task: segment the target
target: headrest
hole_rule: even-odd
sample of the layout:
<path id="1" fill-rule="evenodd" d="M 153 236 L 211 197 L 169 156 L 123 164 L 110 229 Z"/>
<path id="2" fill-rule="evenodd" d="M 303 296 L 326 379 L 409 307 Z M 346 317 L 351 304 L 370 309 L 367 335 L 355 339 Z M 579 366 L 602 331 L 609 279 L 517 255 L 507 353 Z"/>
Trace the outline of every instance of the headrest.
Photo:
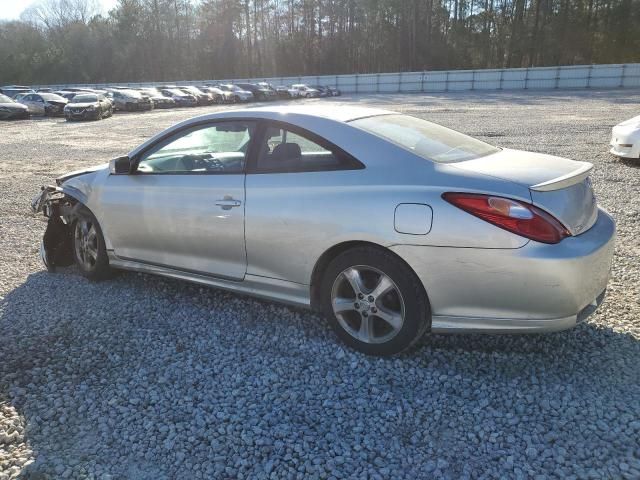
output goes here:
<path id="1" fill-rule="evenodd" d="M 272 158 L 277 159 L 284 159 L 282 160 L 291 159 L 296 159 L 301 157 L 301 150 L 300 146 L 296 143 L 282 143 L 277 145 L 274 149 L 272 153 Z"/>

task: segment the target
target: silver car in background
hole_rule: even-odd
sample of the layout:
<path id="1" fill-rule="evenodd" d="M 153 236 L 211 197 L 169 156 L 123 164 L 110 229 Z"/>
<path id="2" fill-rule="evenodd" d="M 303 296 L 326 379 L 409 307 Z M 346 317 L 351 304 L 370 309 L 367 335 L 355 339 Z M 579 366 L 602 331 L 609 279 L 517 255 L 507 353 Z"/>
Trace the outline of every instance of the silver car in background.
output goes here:
<path id="1" fill-rule="evenodd" d="M 113 104 L 114 110 L 127 111 L 146 111 L 153 110 L 154 106 L 153 102 L 150 97 L 132 89 L 119 88 L 119 89 L 114 88 L 110 90 L 113 96 Z"/>
<path id="2" fill-rule="evenodd" d="M 291 89 L 297 90 L 299 97 L 308 98 L 313 98 L 320 97 L 322 92 L 305 84 L 295 84 L 291 85 Z"/>
<path id="3" fill-rule="evenodd" d="M 584 320 L 604 298 L 614 246 L 615 225 L 611 216 L 597 205 L 589 176 L 593 165 L 547 155 L 502 149 L 421 119 L 377 109 L 313 105 L 308 107 L 278 107 L 225 111 L 193 118 L 167 129 L 112 163 L 63 176 L 34 199 L 32 207 L 49 218 L 40 253 L 49 269 L 74 263 L 88 279 L 105 279 L 113 267 L 183 279 L 323 311 L 340 338 L 350 346 L 367 354 L 390 355 L 408 349 L 427 332 L 547 332 L 569 328 Z"/>
<path id="4" fill-rule="evenodd" d="M 232 84 L 222 84 L 217 86 L 223 91 L 232 93 L 232 101 L 235 103 L 245 102 L 249 102 L 254 100 L 254 96 L 252 92 L 247 91 L 236 85 Z"/>
<path id="5" fill-rule="evenodd" d="M 19 94 L 16 99 L 19 102 L 27 106 L 31 115 L 56 116 L 60 116 L 64 115 L 64 108 L 69 101 L 65 98 L 52 93 L 29 93 L 25 95 Z"/>
<path id="6" fill-rule="evenodd" d="M 29 118 L 30 114 L 29 110 L 27 106 L 17 102 L 5 95 L 0 93 L 0 120 L 19 119 L 24 119 Z"/>

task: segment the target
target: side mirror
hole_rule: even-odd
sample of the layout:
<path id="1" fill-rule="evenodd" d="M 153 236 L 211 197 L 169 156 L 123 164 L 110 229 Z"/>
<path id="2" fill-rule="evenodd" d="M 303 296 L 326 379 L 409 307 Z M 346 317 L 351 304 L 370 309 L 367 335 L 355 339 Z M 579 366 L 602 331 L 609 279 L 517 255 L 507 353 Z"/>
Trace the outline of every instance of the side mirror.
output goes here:
<path id="1" fill-rule="evenodd" d="M 116 175 L 129 174 L 131 170 L 131 159 L 127 156 L 122 156 L 114 159 L 109 162 L 110 173 Z"/>

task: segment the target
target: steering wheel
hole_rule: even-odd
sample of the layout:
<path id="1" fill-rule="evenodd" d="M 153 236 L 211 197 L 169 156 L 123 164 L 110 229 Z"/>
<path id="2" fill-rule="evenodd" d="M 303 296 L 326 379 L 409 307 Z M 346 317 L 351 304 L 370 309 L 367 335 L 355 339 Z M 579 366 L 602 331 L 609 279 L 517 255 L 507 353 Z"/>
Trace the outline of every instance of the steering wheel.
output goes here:
<path id="1" fill-rule="evenodd" d="M 209 171 L 215 170 L 217 171 L 224 170 L 225 166 L 221 161 L 213 157 L 208 153 L 206 154 L 197 154 L 185 155 L 180 159 L 186 171 L 204 170 Z"/>

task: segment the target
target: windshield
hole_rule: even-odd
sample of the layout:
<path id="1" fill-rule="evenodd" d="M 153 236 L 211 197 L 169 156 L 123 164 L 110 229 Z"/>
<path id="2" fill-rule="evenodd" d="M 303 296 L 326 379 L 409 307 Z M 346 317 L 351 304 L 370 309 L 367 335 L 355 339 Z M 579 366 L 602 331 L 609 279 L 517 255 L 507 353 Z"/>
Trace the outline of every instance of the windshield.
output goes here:
<path id="1" fill-rule="evenodd" d="M 39 94 L 44 100 L 49 101 L 61 101 L 63 102 L 67 100 L 58 95 L 50 93 L 42 93 L 40 94 Z"/>
<path id="2" fill-rule="evenodd" d="M 498 148 L 486 143 L 450 129 L 415 117 L 397 114 L 368 117 L 349 122 L 354 126 L 390 141 L 426 159 L 441 163 L 449 163 L 470 160 L 498 152 Z"/>
<path id="3" fill-rule="evenodd" d="M 76 95 L 71 101 L 71 103 L 94 103 L 98 101 L 98 99 L 96 95 L 87 95 L 81 94 L 83 95 Z"/>
<path id="4" fill-rule="evenodd" d="M 181 96 L 185 96 L 186 94 L 185 92 L 175 89 L 169 89 L 166 91 L 174 95 Z"/>
<path id="5" fill-rule="evenodd" d="M 14 101 L 6 95 L 0 94 L 0 103 L 14 103 Z"/>

